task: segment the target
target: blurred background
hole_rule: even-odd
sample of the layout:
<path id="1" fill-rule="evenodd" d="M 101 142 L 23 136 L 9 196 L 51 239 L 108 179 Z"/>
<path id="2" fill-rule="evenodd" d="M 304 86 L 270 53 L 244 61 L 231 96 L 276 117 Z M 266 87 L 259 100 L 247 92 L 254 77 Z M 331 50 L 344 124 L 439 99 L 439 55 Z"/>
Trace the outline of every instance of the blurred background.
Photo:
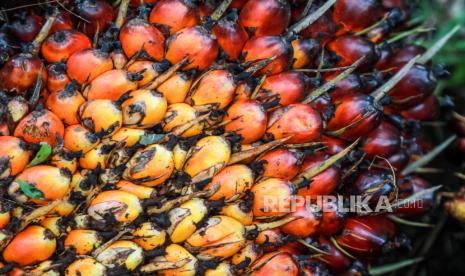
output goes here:
<path id="1" fill-rule="evenodd" d="M 424 36 L 415 42 L 428 47 L 434 41 L 435 41 L 456 25 L 465 26 L 465 0 L 419 0 L 417 3 L 419 7 L 412 19 L 412 24 L 419 22 L 424 22 L 423 25 L 435 28 L 435 31 L 431 32 L 429 36 Z M 448 79 L 442 81 L 437 91 L 438 95 L 442 95 L 444 90 L 456 93 L 457 96 L 465 100 L 465 94 L 460 92 L 465 92 L 465 29 L 462 28 L 457 35 L 452 38 L 451 40 L 435 58 L 435 63 L 445 63 L 452 74 Z"/>

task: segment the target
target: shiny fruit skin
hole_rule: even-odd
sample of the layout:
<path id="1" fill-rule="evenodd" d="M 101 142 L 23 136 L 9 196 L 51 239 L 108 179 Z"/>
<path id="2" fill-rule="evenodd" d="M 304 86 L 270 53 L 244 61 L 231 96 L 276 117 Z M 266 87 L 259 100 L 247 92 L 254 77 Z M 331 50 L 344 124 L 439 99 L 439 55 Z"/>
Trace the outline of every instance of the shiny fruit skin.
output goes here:
<path id="1" fill-rule="evenodd" d="M 17 263 L 22 266 L 30 265 L 49 259 L 55 251 L 56 247 L 56 241 L 52 233 L 48 230 L 42 227 L 33 225 L 28 227 L 20 233 L 16 234 L 12 241 L 8 245 L 3 252 L 4 261 Z"/>

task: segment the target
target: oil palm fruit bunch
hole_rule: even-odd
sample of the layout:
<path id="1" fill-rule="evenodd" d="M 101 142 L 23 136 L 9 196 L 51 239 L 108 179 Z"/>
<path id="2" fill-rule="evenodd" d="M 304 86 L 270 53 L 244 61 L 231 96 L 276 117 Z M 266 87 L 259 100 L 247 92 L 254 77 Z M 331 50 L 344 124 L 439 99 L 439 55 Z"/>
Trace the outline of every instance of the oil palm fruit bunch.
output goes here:
<path id="1" fill-rule="evenodd" d="M 384 254 L 408 245 L 408 238 L 398 230 L 397 222 L 415 219 L 428 213 L 434 202 L 435 186 L 414 173 L 436 150 L 427 143 L 419 121 L 431 119 L 438 104 L 433 92 L 444 71 L 431 63 L 431 59 L 456 29 L 429 50 L 406 42 L 424 30 L 408 23 L 413 7 L 411 1 L 351 0 L 308 1 L 292 0 L 237 0 L 213 1 L 175 0 L 76 0 L 39 5 L 12 11 L 10 20 L 1 27 L 2 66 L 0 70 L 0 229 L 1 275 L 362 275 Z M 364 214 L 347 208 L 355 196 L 364 198 L 368 207 L 374 208 L 381 200 L 393 208 Z M 324 196 L 338 198 L 329 202 Z"/>

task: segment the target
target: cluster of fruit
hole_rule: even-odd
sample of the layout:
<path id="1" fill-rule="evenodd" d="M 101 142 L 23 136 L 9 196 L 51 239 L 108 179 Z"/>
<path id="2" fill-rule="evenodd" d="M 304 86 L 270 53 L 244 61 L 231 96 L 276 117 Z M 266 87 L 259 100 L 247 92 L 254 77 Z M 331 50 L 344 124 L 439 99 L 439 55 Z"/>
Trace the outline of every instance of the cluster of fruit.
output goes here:
<path id="1" fill-rule="evenodd" d="M 394 223 L 424 215 L 434 203 L 434 186 L 413 173 L 432 149 L 418 121 L 431 120 L 439 103 L 433 93 L 444 70 L 431 64 L 431 59 L 457 28 L 428 50 L 404 41 L 426 30 L 408 23 L 413 8 L 409 0 L 235 0 L 213 1 L 175 0 L 68 0 L 15 10 L 0 32 L 0 88 L 0 228 L 1 274 L 16 275 L 269 275 L 363 275 L 377 257 L 409 243 Z M 346 209 L 352 195 L 362 197 L 373 210 L 381 201 L 393 208 L 388 211 L 352 212 Z M 324 200 L 332 194 L 338 201 Z M 297 204 L 302 197 L 306 204 Z"/>

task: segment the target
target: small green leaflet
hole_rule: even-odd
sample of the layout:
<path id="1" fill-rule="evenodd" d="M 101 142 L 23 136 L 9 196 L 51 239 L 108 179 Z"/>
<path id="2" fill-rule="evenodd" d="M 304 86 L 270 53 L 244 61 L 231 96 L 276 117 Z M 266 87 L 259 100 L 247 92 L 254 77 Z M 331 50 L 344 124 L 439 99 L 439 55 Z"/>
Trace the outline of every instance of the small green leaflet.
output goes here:
<path id="1" fill-rule="evenodd" d="M 27 196 L 33 199 L 43 199 L 44 197 L 44 196 L 43 192 L 36 188 L 34 185 L 30 184 L 23 180 L 19 179 L 16 181 L 18 182 L 21 189 Z"/>
<path id="2" fill-rule="evenodd" d="M 43 162 L 50 156 L 52 152 L 52 148 L 51 147 L 48 143 L 41 143 L 41 146 L 39 150 L 33 159 L 27 166 L 28 168 L 39 164 Z"/>
<path id="3" fill-rule="evenodd" d="M 164 136 L 164 134 L 143 134 L 145 135 L 141 136 L 139 143 L 142 145 L 149 145 L 154 144 L 161 140 Z"/>

